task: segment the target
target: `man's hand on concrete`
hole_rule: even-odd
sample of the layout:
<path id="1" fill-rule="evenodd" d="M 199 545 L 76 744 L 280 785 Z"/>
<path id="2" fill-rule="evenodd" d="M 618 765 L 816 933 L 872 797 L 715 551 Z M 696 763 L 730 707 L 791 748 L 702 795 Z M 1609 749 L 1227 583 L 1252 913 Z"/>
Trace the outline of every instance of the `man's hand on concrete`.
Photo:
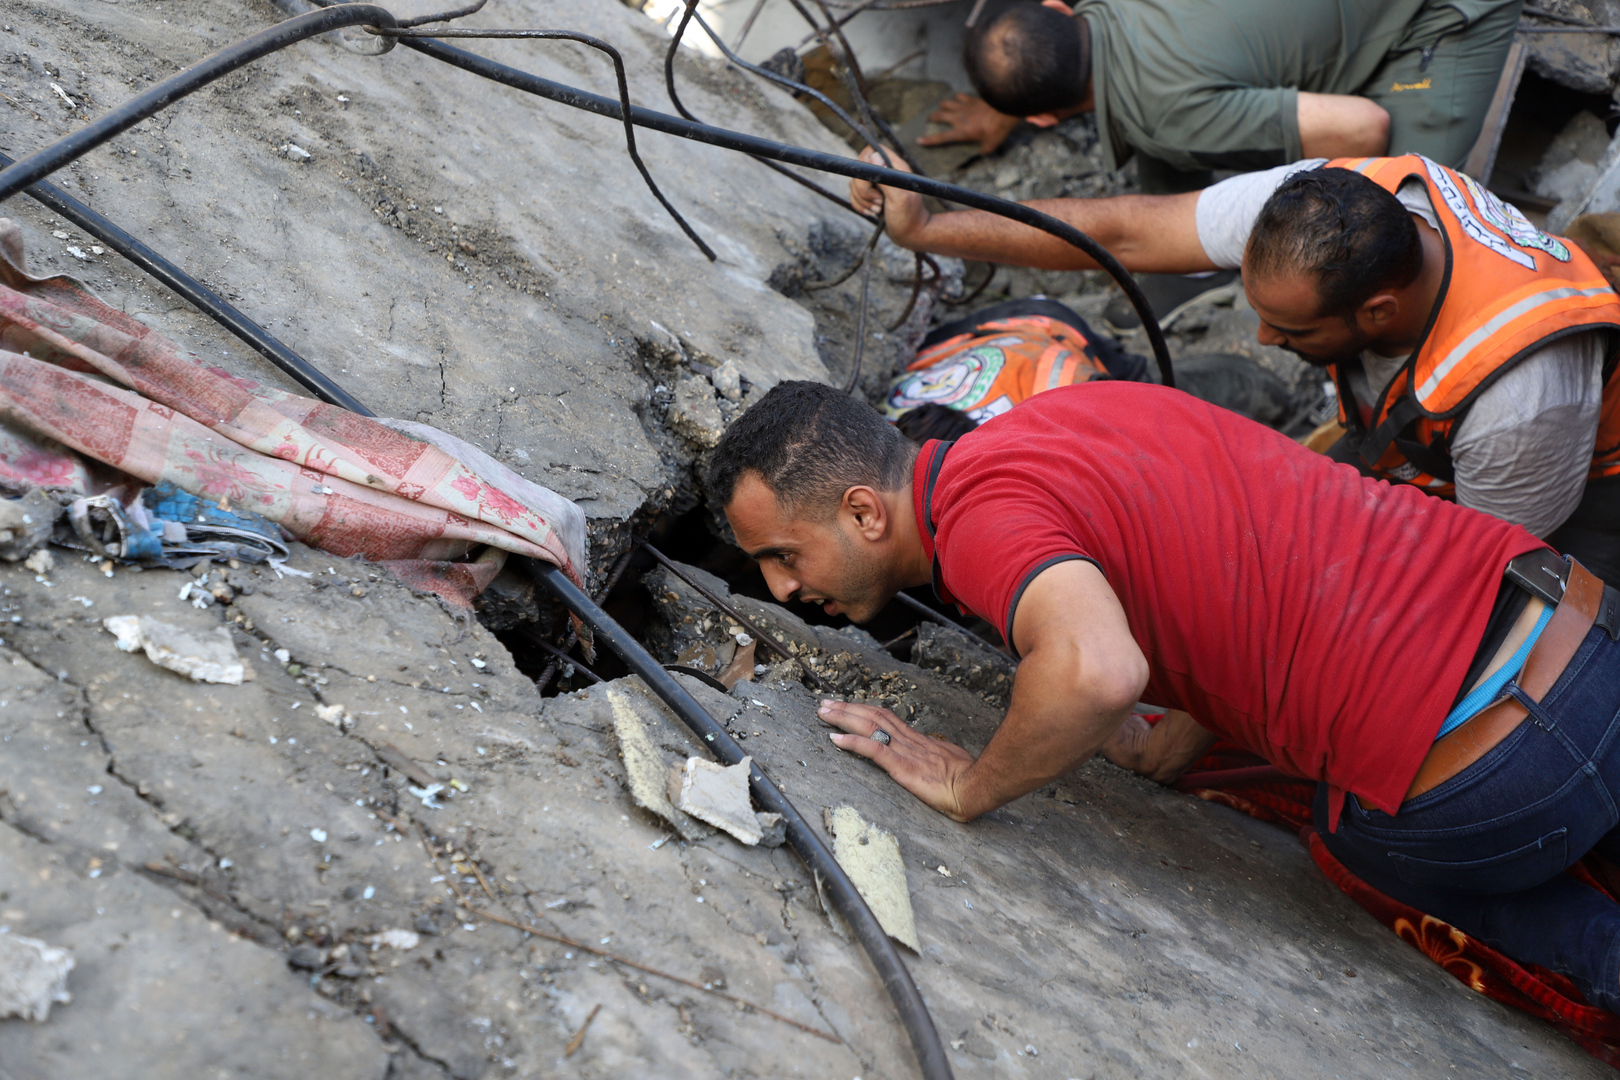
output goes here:
<path id="1" fill-rule="evenodd" d="M 1184 711 L 1170 709 L 1157 724 L 1150 724 L 1139 715 L 1130 715 L 1099 749 L 1099 753 L 1112 763 L 1140 774 L 1160 784 L 1172 784 L 1213 745 L 1216 738 Z"/>
<path id="2" fill-rule="evenodd" d="M 964 812 L 958 785 L 975 758 L 956 744 L 917 733 L 889 709 L 824 699 L 819 710 L 822 721 L 841 730 L 830 737 L 838 748 L 866 757 L 884 769 L 899 784 L 929 806 L 957 821 L 968 821 L 974 815 Z M 871 737 L 881 729 L 891 738 L 887 745 Z"/>
<path id="3" fill-rule="evenodd" d="M 981 154 L 988 154 L 995 151 L 1020 122 L 1019 118 L 1000 113 L 978 97 L 964 93 L 959 93 L 945 100 L 929 117 L 930 121 L 947 125 L 947 131 L 920 136 L 916 141 L 919 146 L 928 146 L 978 142 Z"/>
<path id="4" fill-rule="evenodd" d="M 895 243 L 909 248 L 917 241 L 931 217 L 920 195 L 914 192 L 873 184 L 864 180 L 852 179 L 850 187 L 851 202 L 857 211 L 868 214 L 883 213 L 888 234 Z M 909 168 L 899 155 L 891 151 L 887 155 L 888 161 L 876 148 L 868 147 L 860 156 L 861 160 L 870 164 L 891 167 L 897 171 L 910 172 Z"/>

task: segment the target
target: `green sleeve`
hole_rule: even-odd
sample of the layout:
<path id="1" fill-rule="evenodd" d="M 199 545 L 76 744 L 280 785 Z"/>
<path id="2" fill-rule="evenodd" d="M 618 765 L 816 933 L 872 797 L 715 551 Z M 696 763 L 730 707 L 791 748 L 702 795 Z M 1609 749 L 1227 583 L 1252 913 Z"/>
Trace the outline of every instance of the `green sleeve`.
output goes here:
<path id="1" fill-rule="evenodd" d="M 1162 160 L 1178 168 L 1256 171 L 1290 163 L 1303 157 L 1298 124 L 1298 91 L 1292 87 L 1270 88 L 1240 87 L 1200 89 L 1161 111 L 1163 117 L 1151 131 L 1123 131 L 1124 139 L 1137 151 Z"/>

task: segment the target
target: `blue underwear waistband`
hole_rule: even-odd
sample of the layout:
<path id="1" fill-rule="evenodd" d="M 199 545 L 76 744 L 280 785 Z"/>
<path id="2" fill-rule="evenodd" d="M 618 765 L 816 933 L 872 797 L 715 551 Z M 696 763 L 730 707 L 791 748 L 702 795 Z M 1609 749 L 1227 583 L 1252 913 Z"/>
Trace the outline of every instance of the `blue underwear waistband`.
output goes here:
<path id="1" fill-rule="evenodd" d="M 1456 705 L 1446 717 L 1436 735 L 1436 739 L 1446 735 L 1498 700 L 1509 682 L 1521 671 L 1532 649 L 1556 609 L 1551 605 L 1547 605 L 1526 639 L 1509 659 Z"/>

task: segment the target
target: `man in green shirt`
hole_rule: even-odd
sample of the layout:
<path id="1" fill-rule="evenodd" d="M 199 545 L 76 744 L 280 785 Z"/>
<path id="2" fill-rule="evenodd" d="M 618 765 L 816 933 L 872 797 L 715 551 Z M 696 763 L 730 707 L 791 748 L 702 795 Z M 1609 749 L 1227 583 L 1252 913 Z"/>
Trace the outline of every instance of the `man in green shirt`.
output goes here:
<path id="1" fill-rule="evenodd" d="M 1081 112 L 1095 111 L 1105 164 L 1112 170 L 1136 157 L 1140 189 L 1146 194 L 1173 194 L 1201 189 L 1214 181 L 1213 170 L 1255 171 L 1309 158 L 1417 153 L 1459 169 L 1480 131 L 1518 22 L 1524 0 L 1080 0 L 1072 9 L 1061 0 L 1019 1 L 980 25 L 967 41 L 966 66 L 983 100 L 959 94 L 934 115 L 952 128 L 918 140 L 926 145 L 976 140 L 987 153 L 1023 119 L 1044 127 Z M 1159 278 L 1142 282 L 1161 320 L 1210 288 L 1230 285 L 1229 274 L 1197 279 Z M 1135 315 L 1122 303 L 1104 317 L 1116 331 L 1135 328 Z"/>
<path id="2" fill-rule="evenodd" d="M 947 104 L 940 117 L 953 128 L 920 142 L 975 141 L 992 150 L 1022 118 L 1045 127 L 1083 111 L 1096 111 L 1106 166 L 1118 169 L 1134 154 L 1184 174 L 1180 190 L 1201 188 L 1197 174 L 1214 169 L 1254 171 L 1309 157 L 1372 156 L 1417 152 L 1453 168 L 1460 167 L 1479 132 L 1519 19 L 1523 0 L 1081 0 L 1072 9 L 1060 0 L 1014 3 L 974 31 L 966 47 L 969 73 L 984 99 L 977 107 Z"/>

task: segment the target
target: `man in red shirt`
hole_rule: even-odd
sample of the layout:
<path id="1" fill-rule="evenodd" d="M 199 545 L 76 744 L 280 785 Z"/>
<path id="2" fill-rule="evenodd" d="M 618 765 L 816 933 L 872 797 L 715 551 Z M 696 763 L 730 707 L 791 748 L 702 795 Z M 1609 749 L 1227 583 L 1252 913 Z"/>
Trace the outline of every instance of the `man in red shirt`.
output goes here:
<path id="1" fill-rule="evenodd" d="M 1113 761 L 1168 783 L 1219 737 L 1240 744 L 1295 775 L 1319 781 L 1316 821 L 1332 852 L 1373 885 L 1510 953 L 1570 975 L 1593 1002 L 1620 1012 L 1620 906 L 1560 872 L 1595 846 L 1620 844 L 1620 594 L 1554 556 L 1525 529 L 1402 487 L 1370 480 L 1248 420 L 1162 387 L 1109 381 L 1047 391 L 953 443 L 927 442 L 920 452 L 865 404 L 817 383 L 782 383 L 728 429 L 715 453 L 708 482 L 744 550 L 758 560 L 773 593 L 866 621 L 900 589 L 923 584 L 996 624 L 1021 660 L 1008 714 L 981 755 L 915 733 L 886 709 L 827 701 L 821 710 L 838 747 L 870 758 L 922 801 L 964 822 L 1063 776 L 1100 750 Z M 1130 714 L 1142 698 L 1175 710 L 1152 729 Z"/>

